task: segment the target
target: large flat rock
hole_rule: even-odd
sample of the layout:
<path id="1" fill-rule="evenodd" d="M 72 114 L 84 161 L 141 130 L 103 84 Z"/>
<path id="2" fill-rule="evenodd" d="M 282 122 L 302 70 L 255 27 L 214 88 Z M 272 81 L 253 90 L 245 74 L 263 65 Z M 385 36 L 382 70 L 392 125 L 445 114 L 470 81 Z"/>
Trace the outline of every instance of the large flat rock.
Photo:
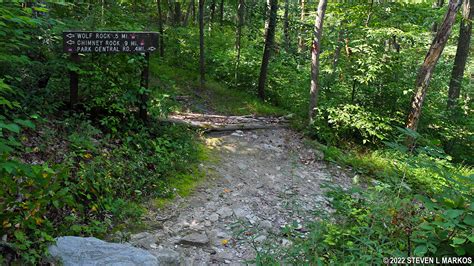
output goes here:
<path id="1" fill-rule="evenodd" d="M 56 239 L 56 244 L 49 247 L 49 251 L 51 256 L 62 261 L 63 265 L 67 266 L 72 265 L 107 265 L 122 266 L 142 265 L 146 266 L 157 265 L 163 265 L 178 264 L 178 258 L 174 259 L 168 257 L 163 261 L 160 260 L 160 254 L 152 254 L 148 251 L 125 244 L 111 243 L 107 242 L 91 237 L 85 238 L 81 237 L 65 236 Z"/>

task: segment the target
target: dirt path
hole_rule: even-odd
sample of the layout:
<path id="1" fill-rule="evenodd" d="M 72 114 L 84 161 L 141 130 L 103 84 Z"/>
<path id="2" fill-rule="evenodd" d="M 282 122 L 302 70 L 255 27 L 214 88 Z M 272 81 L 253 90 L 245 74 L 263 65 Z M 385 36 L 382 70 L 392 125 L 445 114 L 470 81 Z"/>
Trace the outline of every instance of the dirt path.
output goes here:
<path id="1" fill-rule="evenodd" d="M 179 254 L 179 260 L 182 265 L 238 264 L 244 264 L 255 257 L 256 251 L 260 246 L 268 244 L 287 245 L 291 244 L 280 232 L 286 226 L 293 226 L 294 230 L 304 231 L 306 223 L 315 216 L 310 214 L 319 209 L 328 208 L 320 185 L 324 182 L 336 183 L 347 186 L 350 179 L 343 171 L 322 161 L 321 152 L 312 150 L 304 144 L 303 136 L 287 128 L 232 131 L 209 133 L 204 137 L 216 160 L 205 162 L 200 166 L 210 177 L 189 197 L 176 199 L 173 204 L 155 216 L 161 222 L 162 228 L 132 236 L 131 244 L 151 250 L 156 249 L 175 250 L 174 254 Z"/>

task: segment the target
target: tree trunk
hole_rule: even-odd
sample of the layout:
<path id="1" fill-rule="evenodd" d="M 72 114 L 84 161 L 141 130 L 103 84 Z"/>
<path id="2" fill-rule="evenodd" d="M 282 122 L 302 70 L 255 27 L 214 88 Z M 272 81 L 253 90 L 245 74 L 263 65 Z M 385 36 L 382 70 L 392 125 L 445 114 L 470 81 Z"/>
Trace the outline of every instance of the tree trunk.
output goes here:
<path id="1" fill-rule="evenodd" d="M 341 49 L 342 49 L 344 38 L 343 40 L 344 34 L 343 24 L 342 21 L 340 27 L 342 28 L 339 30 L 338 35 L 336 46 L 334 53 L 332 65 L 332 70 L 333 68 L 332 75 L 334 76 L 336 72 L 337 66 L 339 61 Z"/>
<path id="2" fill-rule="evenodd" d="M 457 2 L 456 0 L 450 0 L 447 12 L 439 29 L 419 70 L 418 73 L 415 85 L 415 91 L 410 106 L 410 111 L 406 123 L 406 127 L 416 132 L 427 90 L 435 67 L 450 35 L 453 25 L 455 21 L 457 12 L 459 9 L 461 2 Z M 413 144 L 413 139 L 407 139 L 407 143 L 410 148 Z"/>
<path id="3" fill-rule="evenodd" d="M 164 57 L 164 39 L 163 22 L 161 4 L 161 0 L 157 0 L 158 18 L 158 23 L 159 41 L 159 55 L 160 57 Z"/>
<path id="4" fill-rule="evenodd" d="M 244 23 L 244 15 L 245 9 L 244 11 L 245 4 L 244 0 L 239 0 L 238 4 L 237 15 L 236 39 L 235 47 L 236 51 L 236 57 L 235 76 L 236 83 L 238 79 L 238 72 L 240 63 L 241 45 L 242 28 Z"/>
<path id="5" fill-rule="evenodd" d="M 456 106 L 458 100 L 460 95 L 461 84 L 464 74 L 466 64 L 469 53 L 470 42 L 472 29 L 472 22 L 474 11 L 474 0 L 464 0 L 463 7 L 462 18 L 460 26 L 460 30 L 455 58 L 449 86 L 448 99 L 448 108 L 450 109 Z"/>
<path id="6" fill-rule="evenodd" d="M 204 43 L 204 0 L 199 0 L 199 27 L 200 33 L 199 31 L 200 42 L 199 40 L 200 46 L 200 87 L 202 91 L 204 89 L 205 81 L 205 64 Z"/>
<path id="7" fill-rule="evenodd" d="M 264 17 L 263 15 L 264 29 L 265 29 L 263 38 L 264 42 L 266 40 L 267 30 L 269 25 L 270 9 L 270 0 L 265 0 L 263 6 L 263 11 Z"/>
<path id="8" fill-rule="evenodd" d="M 309 115 L 309 119 L 310 123 L 313 123 L 313 119 L 316 112 L 318 96 L 319 88 L 318 80 L 319 78 L 319 61 L 321 40 L 322 34 L 324 17 L 327 5 L 327 0 L 320 0 L 319 3 L 316 17 L 314 27 L 314 33 L 311 51 L 311 83 L 310 92 Z"/>
<path id="9" fill-rule="evenodd" d="M 197 22 L 196 21 L 196 11 L 195 0 L 191 0 L 192 8 L 192 15 L 193 23 Z"/>
<path id="10" fill-rule="evenodd" d="M 391 41 L 390 39 L 390 44 L 391 48 L 397 52 L 398 54 L 400 51 L 401 46 L 400 45 L 397 41 L 397 39 L 395 35 L 393 35 Z"/>
<path id="11" fill-rule="evenodd" d="M 284 15 L 284 22 L 283 20 L 284 26 L 283 24 L 284 38 L 285 48 L 287 52 L 289 52 L 290 46 L 290 42 L 289 23 L 289 0 L 285 0 Z"/>
<path id="12" fill-rule="evenodd" d="M 174 24 L 176 25 L 180 25 L 181 23 L 181 6 L 180 1 L 179 3 L 178 1 L 174 3 L 175 7 L 174 8 Z"/>
<path id="13" fill-rule="evenodd" d="M 222 26 L 224 19 L 224 0 L 221 0 L 220 5 L 220 15 L 219 20 L 220 18 L 220 23 Z"/>
<path id="14" fill-rule="evenodd" d="M 304 39 L 303 34 L 304 36 L 304 31 L 305 7 L 305 0 L 300 0 L 301 13 L 300 14 L 300 22 L 301 24 L 298 35 L 298 53 L 302 53 L 304 50 L 305 46 Z"/>
<path id="15" fill-rule="evenodd" d="M 373 13 L 373 10 L 374 0 L 371 0 L 371 3 L 370 4 L 368 13 L 367 18 L 365 23 L 365 27 L 368 27 L 369 24 Z"/>
<path id="16" fill-rule="evenodd" d="M 210 16 L 210 21 L 213 22 L 214 22 L 215 15 L 216 3 L 215 1 L 217 0 L 211 0 L 210 11 L 211 11 Z"/>
<path id="17" fill-rule="evenodd" d="M 266 30 L 266 34 L 264 51 L 261 64 L 259 80 L 258 85 L 258 95 L 261 100 L 265 100 L 265 85 L 267 77 L 269 61 L 270 59 L 274 44 L 275 31 L 276 25 L 276 18 L 278 6 L 278 0 L 269 0 L 269 6 L 270 12 L 268 20 L 268 26 Z"/>
<path id="18" fill-rule="evenodd" d="M 166 20 L 169 21 L 169 24 L 174 25 L 174 13 L 173 8 L 174 4 L 173 3 L 175 2 L 168 0 L 167 3 L 168 12 L 166 16 Z"/>
<path id="19" fill-rule="evenodd" d="M 191 0 L 189 3 L 186 13 L 184 17 L 183 24 L 183 26 L 187 26 L 188 24 L 189 18 L 192 11 L 193 4 L 193 0 Z"/>

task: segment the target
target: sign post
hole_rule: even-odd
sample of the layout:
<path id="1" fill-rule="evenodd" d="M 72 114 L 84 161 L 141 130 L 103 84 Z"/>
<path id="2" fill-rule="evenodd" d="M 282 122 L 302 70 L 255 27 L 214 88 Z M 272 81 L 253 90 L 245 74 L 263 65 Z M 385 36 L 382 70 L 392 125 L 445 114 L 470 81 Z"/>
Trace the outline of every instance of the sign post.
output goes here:
<path id="1" fill-rule="evenodd" d="M 158 33 L 154 32 L 124 32 L 106 31 L 102 32 L 76 31 L 67 31 L 63 33 L 63 51 L 71 54 L 71 60 L 76 63 L 79 63 L 79 53 L 141 53 L 145 55 L 145 66 L 142 72 L 140 85 L 145 89 L 145 93 L 140 93 L 140 98 L 139 115 L 141 119 L 147 120 L 147 97 L 146 90 L 148 90 L 149 60 L 149 54 L 157 50 L 158 42 Z M 79 74 L 75 71 L 70 71 L 70 108 L 73 109 L 78 100 L 78 92 Z"/>
<path id="2" fill-rule="evenodd" d="M 78 100 L 78 91 L 79 75 L 76 70 L 71 70 L 69 71 L 70 81 L 70 100 L 69 105 L 70 103 L 70 109 L 73 110 Z M 79 63 L 80 59 L 79 54 L 77 53 L 71 53 L 70 57 L 71 61 L 77 64 Z"/>
<path id="3" fill-rule="evenodd" d="M 145 65 L 142 71 L 141 76 L 141 89 L 144 88 L 142 89 L 148 90 L 149 84 L 149 54 L 147 51 L 145 54 Z M 140 93 L 140 101 L 139 112 L 139 116 L 143 121 L 147 121 L 147 110 L 148 92 L 144 91 Z"/>

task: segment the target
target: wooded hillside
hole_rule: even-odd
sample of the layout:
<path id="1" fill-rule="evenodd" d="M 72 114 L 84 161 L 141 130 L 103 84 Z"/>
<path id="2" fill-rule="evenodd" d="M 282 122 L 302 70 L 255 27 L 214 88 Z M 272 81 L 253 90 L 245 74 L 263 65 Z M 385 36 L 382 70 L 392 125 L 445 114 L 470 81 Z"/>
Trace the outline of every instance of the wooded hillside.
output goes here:
<path id="1" fill-rule="evenodd" d="M 409 257 L 474 256 L 473 225 L 474 165 L 474 65 L 472 33 L 473 0 L 403 1 L 251 0 L 104 0 L 80 2 L 0 1 L 0 187 L 0 263 L 46 264 L 46 251 L 56 237 L 64 235 L 93 236 L 108 240 L 117 231 L 140 231 L 149 210 L 147 203 L 171 201 L 177 197 L 188 195 L 205 174 L 200 165 L 210 158 L 203 131 L 188 124 L 197 125 L 207 131 L 223 129 L 240 137 L 242 130 L 272 130 L 283 127 L 304 135 L 306 147 L 317 150 L 311 159 L 300 159 L 299 163 L 325 160 L 324 164 L 344 169 L 350 188 L 331 183 L 326 190 L 330 212 L 317 211 L 304 228 L 294 223 L 277 232 L 290 242 L 263 244 L 255 250 L 253 261 L 258 264 L 334 264 L 345 263 L 380 264 L 386 257 Z M 97 51 L 75 50 L 80 38 L 67 45 L 64 32 L 133 32 L 130 39 L 144 32 L 149 35 L 144 51 L 117 50 Z"/>

